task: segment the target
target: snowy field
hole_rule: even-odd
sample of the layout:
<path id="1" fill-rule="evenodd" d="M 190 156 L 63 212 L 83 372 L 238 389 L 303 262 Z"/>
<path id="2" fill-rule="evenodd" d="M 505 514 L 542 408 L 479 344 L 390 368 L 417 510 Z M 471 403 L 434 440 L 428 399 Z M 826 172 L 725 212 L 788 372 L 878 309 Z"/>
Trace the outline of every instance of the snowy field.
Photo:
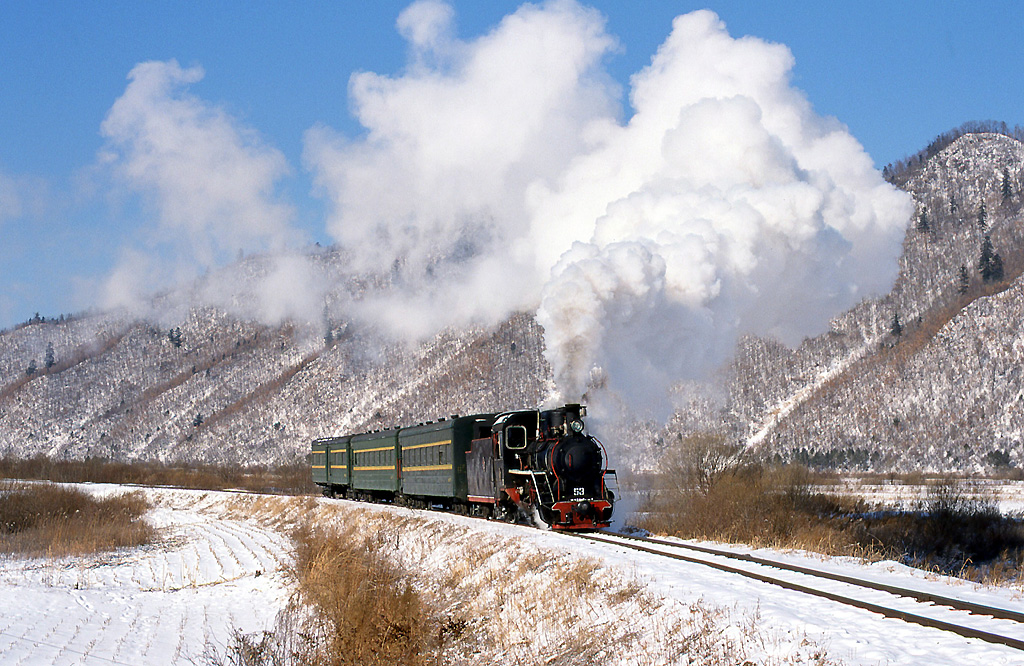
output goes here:
<path id="1" fill-rule="evenodd" d="M 268 628 L 291 594 L 286 576 L 290 542 L 282 532 L 297 509 L 316 512 L 323 521 L 359 520 L 372 529 L 398 522 L 403 527 L 395 549 L 404 563 L 426 572 L 424 579 L 455 593 L 450 612 L 497 617 L 509 642 L 478 654 L 474 663 L 526 663 L 574 630 L 557 621 L 569 614 L 608 637 L 629 634 L 610 663 L 649 664 L 687 662 L 664 646 L 672 634 L 703 626 L 713 633 L 704 647 L 760 664 L 819 663 L 872 664 L 1021 664 L 1024 656 L 1020 651 L 913 625 L 697 565 L 535 529 L 456 516 L 322 499 L 314 501 L 223 493 L 159 489 L 145 491 L 155 507 L 147 518 L 161 529 L 161 541 L 149 547 L 78 560 L 0 559 L 0 664 L 200 664 L 209 644 L 222 650 L 234 631 L 255 632 Z M 888 562 L 865 565 L 852 560 L 758 550 L 758 554 L 906 586 L 1024 611 L 1024 591 L 1018 588 L 992 588 L 946 579 Z M 582 564 L 595 567 L 596 593 L 562 594 L 561 605 L 545 611 L 532 594 L 548 586 L 558 590 L 559 578 Z M 86 485 L 95 493 L 119 492 L 117 487 Z"/>
<path id="2" fill-rule="evenodd" d="M 840 487 L 843 492 L 861 497 L 869 503 L 907 509 L 911 509 L 928 498 L 929 486 L 897 483 L 865 483 L 855 479 L 846 479 Z M 980 498 L 993 503 L 1004 514 L 1011 515 L 1024 514 L 1024 481 L 1000 480 L 970 480 L 961 487 L 966 497 Z"/>
<path id="3" fill-rule="evenodd" d="M 288 538 L 253 521 L 228 519 L 208 508 L 223 500 L 223 494 L 162 490 L 146 492 L 155 507 L 146 518 L 161 531 L 161 541 L 147 547 L 81 559 L 0 559 L 0 664 L 113 664 L 150 665 L 199 663 L 207 642 L 223 646 L 235 628 L 248 632 L 261 630 L 271 622 L 289 594 L 282 570 L 288 558 Z M 85 485 L 96 493 L 122 491 L 117 487 Z"/>

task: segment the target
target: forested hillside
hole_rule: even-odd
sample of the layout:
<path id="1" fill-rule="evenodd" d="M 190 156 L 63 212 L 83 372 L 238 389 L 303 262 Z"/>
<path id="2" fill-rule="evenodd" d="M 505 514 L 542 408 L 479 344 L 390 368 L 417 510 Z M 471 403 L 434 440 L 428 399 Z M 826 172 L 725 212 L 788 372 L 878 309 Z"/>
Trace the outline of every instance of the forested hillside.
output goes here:
<path id="1" fill-rule="evenodd" d="M 1014 138 L 994 133 L 964 134 L 927 159 L 922 159 L 903 184 L 917 202 L 916 220 L 906 234 L 899 278 L 889 296 L 865 302 L 834 321 L 830 332 L 792 351 L 762 340 L 747 340 L 737 356 L 731 411 L 742 416 L 733 423 L 739 436 L 767 453 L 827 466 L 881 469 L 900 468 L 968 469 L 1021 463 L 1020 365 L 1022 348 L 1020 276 L 1024 254 L 1024 228 L 1021 210 L 1021 169 L 1024 146 Z"/>
<path id="2" fill-rule="evenodd" d="M 1024 394 L 1022 388 L 1024 297 L 1024 217 L 1022 211 L 1024 144 L 1003 132 L 962 132 L 885 171 L 890 180 L 914 195 L 918 210 L 904 241 L 899 277 L 890 294 L 863 302 L 834 320 L 829 331 L 792 349 L 770 339 L 743 338 L 730 365 L 713 386 L 679 386 L 676 414 L 667 425 L 644 421 L 645 414 L 628 415 L 605 427 L 605 439 L 617 439 L 621 457 L 647 464 L 678 438 L 696 430 L 717 431 L 763 455 L 829 467 L 868 469 L 990 469 L 1024 465 Z M 518 313 L 496 327 L 447 330 L 420 344 L 398 343 L 384 333 L 361 327 L 337 308 L 325 306 L 323 322 L 265 325 L 225 307 L 181 307 L 188 294 L 163 294 L 154 298 L 153 316 L 121 312 L 87 313 L 56 319 L 40 317 L 0 334 L 0 454 L 203 461 L 286 462 L 303 456 L 312 437 L 470 413 L 539 405 L 552 394 L 551 370 L 544 359 L 542 331 L 531 313 Z M 328 276 L 330 267 L 346 260 L 338 250 L 310 250 Z M 260 272 L 259 258 L 248 258 L 223 271 Z M 367 287 L 345 283 L 336 288 L 354 292 Z"/>

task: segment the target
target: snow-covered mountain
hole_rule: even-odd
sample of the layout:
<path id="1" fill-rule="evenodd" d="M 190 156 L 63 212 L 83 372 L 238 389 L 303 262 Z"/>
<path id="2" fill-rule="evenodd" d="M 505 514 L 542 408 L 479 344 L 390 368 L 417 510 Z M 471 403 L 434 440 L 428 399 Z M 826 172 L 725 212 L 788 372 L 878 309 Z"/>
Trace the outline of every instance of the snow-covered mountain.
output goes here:
<path id="1" fill-rule="evenodd" d="M 1019 279 L 1024 257 L 1024 221 L 1021 192 L 1024 145 L 1005 135 L 984 133 L 964 135 L 918 166 L 902 186 L 915 197 L 919 211 L 905 238 L 900 274 L 890 295 L 865 302 L 834 320 L 830 331 L 793 351 L 765 340 L 746 340 L 738 352 L 729 409 L 732 427 L 738 438 L 767 453 L 828 466 L 880 469 L 975 469 L 1024 464 L 1024 414 L 1020 413 L 1024 288 Z M 1002 261 L 1005 280 L 984 281 L 978 267 L 986 235 Z M 894 321 L 899 321 L 900 335 L 894 335 Z"/>
<path id="2" fill-rule="evenodd" d="M 449 329 L 420 344 L 402 344 L 349 320 L 332 304 L 320 323 L 261 324 L 247 314 L 245 303 L 192 306 L 186 292 L 156 296 L 151 316 L 116 312 L 85 314 L 61 320 L 38 319 L 0 334 L 0 454 L 261 463 L 289 461 L 304 455 L 310 439 L 322 435 L 404 424 L 460 414 L 539 405 L 552 391 L 551 369 L 543 358 L 542 332 L 531 313 L 518 313 L 497 326 Z M 1020 368 L 1024 350 L 1024 287 L 1018 278 L 1024 266 L 1024 221 L 1021 190 L 1024 143 L 1000 134 L 971 132 L 892 178 L 918 201 L 918 214 L 906 234 L 899 278 L 890 294 L 861 304 L 833 320 L 831 330 L 792 349 L 770 339 L 746 338 L 740 342 L 733 363 L 715 389 L 679 387 L 679 410 L 668 425 L 625 420 L 607 436 L 629 440 L 633 461 L 650 461 L 665 446 L 692 430 L 717 430 L 765 455 L 840 467 L 958 469 L 1024 465 L 1024 398 Z M 984 282 L 977 267 L 986 235 L 1002 262 L 1005 281 Z M 309 253 L 329 279 L 345 259 L 338 251 L 318 249 Z M 260 273 L 260 257 L 242 260 L 222 273 Z M 374 286 L 338 282 L 350 293 Z M 201 280 L 191 291 L 210 290 Z"/>

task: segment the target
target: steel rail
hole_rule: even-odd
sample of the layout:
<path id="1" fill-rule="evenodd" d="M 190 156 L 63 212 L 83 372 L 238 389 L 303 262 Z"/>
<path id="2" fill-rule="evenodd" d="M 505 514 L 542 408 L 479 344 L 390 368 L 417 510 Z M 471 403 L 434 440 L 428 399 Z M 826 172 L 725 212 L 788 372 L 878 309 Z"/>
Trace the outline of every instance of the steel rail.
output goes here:
<path id="1" fill-rule="evenodd" d="M 1024 623 L 1024 613 L 1005 608 L 995 607 L 914 589 L 901 587 L 841 574 L 760 557 L 746 553 L 739 553 L 726 550 L 692 544 L 681 544 L 669 541 L 624 535 L 614 535 L 620 538 L 642 541 L 653 544 L 679 547 L 709 554 L 717 555 L 814 576 L 885 592 L 899 596 L 913 598 L 923 602 L 930 602 L 977 614 Z"/>
<path id="2" fill-rule="evenodd" d="M 766 574 L 723 563 L 677 553 L 673 553 L 633 543 L 601 538 L 593 533 L 578 533 L 571 536 L 598 543 L 613 545 L 701 565 L 742 576 L 791 590 L 819 597 L 918 625 L 948 631 L 967 638 L 976 638 L 990 643 L 1003 645 L 1024 651 L 1024 640 L 957 624 L 873 603 L 804 585 Z M 702 552 L 704 547 L 618 535 L 614 536 L 634 541 L 648 542 L 657 545 Z M 714 548 L 703 554 L 722 556 L 742 560 L 736 553 L 714 552 Z M 872 589 L 857 578 L 850 584 Z M 804 574 L 813 576 L 821 572 L 809 568 Z M 752 563 L 767 567 L 777 564 L 772 560 L 772 564 Z"/>

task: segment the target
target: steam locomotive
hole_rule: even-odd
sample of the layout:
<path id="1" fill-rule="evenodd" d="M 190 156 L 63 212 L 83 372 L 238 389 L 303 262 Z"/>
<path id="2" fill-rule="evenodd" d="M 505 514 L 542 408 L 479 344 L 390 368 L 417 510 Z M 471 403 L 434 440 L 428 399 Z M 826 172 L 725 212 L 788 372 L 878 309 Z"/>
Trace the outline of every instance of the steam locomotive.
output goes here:
<path id="1" fill-rule="evenodd" d="M 615 480 L 615 471 L 607 469 L 604 445 L 588 434 L 583 420 L 587 408 L 576 403 L 549 410 L 527 410 L 454 417 L 412 426 L 339 437 L 319 438 L 312 443 L 312 479 L 328 497 L 344 497 L 421 508 L 439 507 L 460 513 L 509 521 L 537 518 L 557 530 L 593 530 L 609 526 L 615 497 L 607 482 Z"/>

